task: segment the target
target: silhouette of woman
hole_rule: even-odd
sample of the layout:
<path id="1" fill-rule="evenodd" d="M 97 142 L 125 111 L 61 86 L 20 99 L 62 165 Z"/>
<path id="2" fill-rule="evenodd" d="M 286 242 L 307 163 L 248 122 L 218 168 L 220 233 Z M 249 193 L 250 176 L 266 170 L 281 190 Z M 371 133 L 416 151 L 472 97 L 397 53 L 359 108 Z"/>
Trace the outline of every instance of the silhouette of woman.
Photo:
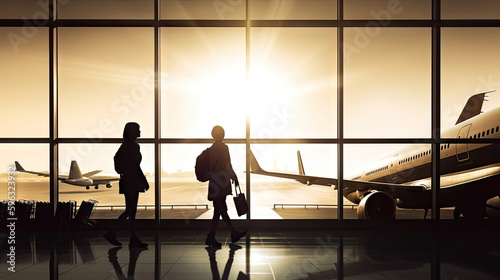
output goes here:
<path id="1" fill-rule="evenodd" d="M 238 179 L 232 167 L 228 147 L 222 141 L 225 135 L 224 129 L 220 126 L 215 126 L 212 130 L 212 136 L 216 142 L 209 148 L 209 157 L 211 176 L 209 181 L 208 200 L 213 201 L 214 213 L 211 223 L 211 227 L 206 239 L 205 244 L 219 247 L 222 245 L 215 238 L 216 229 L 221 216 L 227 226 L 231 231 L 231 242 L 234 243 L 246 234 L 246 231 L 240 232 L 234 228 L 227 212 L 226 196 L 232 193 L 231 179 L 237 185 L 239 185 Z"/>
<path id="2" fill-rule="evenodd" d="M 135 226 L 135 218 L 137 210 L 138 200 L 140 192 L 144 192 L 149 189 L 149 185 L 141 169 L 140 165 L 142 158 L 139 145 L 135 142 L 140 135 L 140 128 L 138 124 L 133 122 L 129 122 L 125 126 L 123 134 L 123 142 L 114 157 L 114 163 L 116 172 L 120 174 L 119 189 L 119 193 L 124 194 L 126 210 L 117 218 L 119 223 L 128 218 L 131 234 L 129 247 L 147 248 L 147 244 L 140 241 L 136 235 Z M 117 241 L 115 229 L 114 228 L 105 233 L 104 238 L 114 245 L 121 246 L 121 243 Z"/>

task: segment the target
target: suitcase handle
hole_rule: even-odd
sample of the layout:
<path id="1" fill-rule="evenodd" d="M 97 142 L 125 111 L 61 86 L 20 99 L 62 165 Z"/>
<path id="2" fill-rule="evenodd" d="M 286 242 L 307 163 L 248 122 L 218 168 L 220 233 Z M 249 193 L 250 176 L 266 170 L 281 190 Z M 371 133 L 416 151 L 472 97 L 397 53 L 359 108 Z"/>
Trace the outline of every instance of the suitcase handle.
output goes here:
<path id="1" fill-rule="evenodd" d="M 236 196 L 237 196 L 242 193 L 239 183 L 237 186 L 235 183 L 235 192 Z M 239 193 L 238 195 L 238 191 L 239 189 Z"/>

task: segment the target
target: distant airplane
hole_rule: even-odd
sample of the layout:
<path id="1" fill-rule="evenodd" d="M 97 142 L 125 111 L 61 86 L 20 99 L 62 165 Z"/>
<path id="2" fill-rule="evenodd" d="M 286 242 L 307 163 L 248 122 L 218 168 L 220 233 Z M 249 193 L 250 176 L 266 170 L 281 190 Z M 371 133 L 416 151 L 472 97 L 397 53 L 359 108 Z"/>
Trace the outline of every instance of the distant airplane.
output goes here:
<path id="1" fill-rule="evenodd" d="M 357 213 L 359 219 L 392 219 L 395 215 L 396 207 L 412 209 L 425 209 L 425 216 L 432 207 L 431 174 L 431 157 L 432 151 L 428 144 L 413 144 L 402 148 L 379 160 L 362 168 L 344 180 L 343 195 L 350 201 L 359 205 Z M 479 219 L 497 214 L 500 209 L 500 144 L 482 143 L 462 143 L 452 144 L 448 143 L 440 145 L 440 187 L 437 200 L 439 208 L 454 207 L 454 217 Z M 442 139 L 483 139 L 500 138 L 500 105 L 482 114 L 481 109 L 486 96 L 489 92 L 483 92 L 470 97 L 455 125 L 442 133 Z M 337 186 L 338 179 L 305 175 L 303 163 L 298 151 L 299 174 L 272 172 L 265 171 L 259 165 L 252 152 L 251 157 L 251 173 L 291 179 L 307 185 Z"/>
<path id="2" fill-rule="evenodd" d="M 85 187 L 88 191 L 90 188 L 90 186 L 94 186 L 95 189 L 98 189 L 98 184 L 106 184 L 107 189 L 112 187 L 111 182 L 120 180 L 120 177 L 116 176 L 109 176 L 101 175 L 95 176 L 103 170 L 97 170 L 83 174 L 81 172 L 77 162 L 73 160 L 70 167 L 69 175 L 59 175 L 58 178 L 61 182 L 76 186 Z M 21 172 L 33 174 L 40 176 L 49 177 L 50 175 L 49 173 L 29 171 L 24 169 L 19 163 L 18 161 L 15 161 L 16 171 Z"/>

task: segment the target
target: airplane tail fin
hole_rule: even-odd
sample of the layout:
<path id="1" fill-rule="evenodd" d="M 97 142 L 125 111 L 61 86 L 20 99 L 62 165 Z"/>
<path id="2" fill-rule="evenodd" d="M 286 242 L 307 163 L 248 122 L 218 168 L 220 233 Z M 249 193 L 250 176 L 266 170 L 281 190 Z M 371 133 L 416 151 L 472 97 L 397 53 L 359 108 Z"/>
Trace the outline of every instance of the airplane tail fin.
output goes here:
<path id="1" fill-rule="evenodd" d="M 476 94 L 474 95 L 469 98 L 460 115 L 456 123 L 457 124 L 458 124 L 464 121 L 480 114 L 481 112 L 482 107 L 485 100 L 486 94 L 496 91 L 495 90 Z"/>
<path id="2" fill-rule="evenodd" d="M 251 173 L 260 174 L 265 173 L 265 171 L 261 168 L 254 155 L 252 151 L 249 152 L 251 153 L 250 156 L 251 160 L 250 171 Z"/>
<path id="3" fill-rule="evenodd" d="M 25 170 L 20 164 L 18 161 L 15 161 L 16 172 L 17 171 L 25 171 Z"/>
<path id="4" fill-rule="evenodd" d="M 78 165 L 76 161 L 74 159 L 71 163 L 68 179 L 76 179 L 81 178 L 83 177 Z"/>
<path id="5" fill-rule="evenodd" d="M 305 175 L 304 167 L 300 152 L 301 151 L 297 151 L 298 162 L 298 166 L 299 174 L 301 175 Z"/>

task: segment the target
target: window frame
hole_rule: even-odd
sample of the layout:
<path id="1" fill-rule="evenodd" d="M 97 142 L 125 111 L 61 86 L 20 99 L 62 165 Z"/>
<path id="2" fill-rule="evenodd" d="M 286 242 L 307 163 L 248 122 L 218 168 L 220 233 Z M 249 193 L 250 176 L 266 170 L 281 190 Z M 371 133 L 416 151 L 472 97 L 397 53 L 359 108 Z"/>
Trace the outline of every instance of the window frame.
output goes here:
<path id="1" fill-rule="evenodd" d="M 160 16 L 160 0 L 154 0 L 154 18 L 150 20 L 78 20 L 56 19 L 57 1 L 49 1 L 48 20 L 32 22 L 37 27 L 49 27 L 48 38 L 49 50 L 48 54 L 49 64 L 49 137 L 37 138 L 24 137 L 20 138 L 4 137 L 0 138 L 0 143 L 40 143 L 49 144 L 50 188 L 50 199 L 54 212 L 59 199 L 57 173 L 58 175 L 59 144 L 79 143 L 84 140 L 90 143 L 96 139 L 80 138 L 60 138 L 58 131 L 58 97 L 57 86 L 58 72 L 57 65 L 58 27 L 149 27 L 154 29 L 154 67 L 155 71 L 154 116 L 154 138 L 139 139 L 138 143 L 150 143 L 154 145 L 155 171 L 155 225 L 160 226 L 161 184 L 161 144 L 192 143 L 212 143 L 212 138 L 161 138 L 161 114 L 160 73 L 161 27 L 243 27 L 246 31 L 246 70 L 248 76 L 250 57 L 250 28 L 255 27 L 328 27 L 337 29 L 337 75 L 331 79 L 337 79 L 337 91 L 332 93 L 337 95 L 337 134 L 335 138 L 315 138 L 261 139 L 253 138 L 250 132 L 251 121 L 247 118 L 245 138 L 227 139 L 227 143 L 245 144 L 247 154 L 246 159 L 246 191 L 249 204 L 251 199 L 250 193 L 250 145 L 262 143 L 313 144 L 330 144 L 337 145 L 337 171 L 339 182 L 337 194 L 339 206 L 337 212 L 339 222 L 343 220 L 342 190 L 344 172 L 343 165 L 345 144 L 398 144 L 425 143 L 431 145 L 432 169 L 432 220 L 440 220 L 438 202 L 440 165 L 439 161 L 440 153 L 441 145 L 453 143 L 487 143 L 500 144 L 500 139 L 481 139 L 480 135 L 467 139 L 444 139 L 440 137 L 441 102 L 441 28 L 466 27 L 500 27 L 500 19 L 490 20 L 479 19 L 471 20 L 441 20 L 441 0 L 431 0 L 432 18 L 427 20 L 392 20 L 380 28 L 391 27 L 423 27 L 431 29 L 432 56 L 431 67 L 432 78 L 431 127 L 432 135 L 428 138 L 399 138 L 356 139 L 344 137 L 344 90 L 343 85 L 344 73 L 343 50 L 344 28 L 353 27 L 364 27 L 372 24 L 372 20 L 344 20 L 344 2 L 349 0 L 337 0 L 337 19 L 331 20 L 251 20 L 249 14 L 249 0 L 245 1 L 246 9 L 246 20 L 162 20 Z M 26 19 L 0 19 L 0 27 L 26 27 Z M 100 138 L 98 143 L 122 143 L 120 138 Z M 246 220 L 252 220 L 251 208 Z"/>

